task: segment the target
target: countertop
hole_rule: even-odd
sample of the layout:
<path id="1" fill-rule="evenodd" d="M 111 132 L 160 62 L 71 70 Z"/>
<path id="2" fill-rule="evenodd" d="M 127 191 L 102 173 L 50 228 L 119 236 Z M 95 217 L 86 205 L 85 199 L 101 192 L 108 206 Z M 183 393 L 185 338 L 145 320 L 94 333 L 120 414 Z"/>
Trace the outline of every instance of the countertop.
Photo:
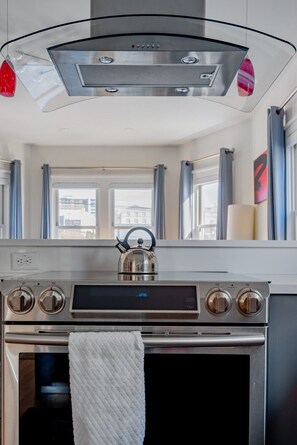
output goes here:
<path id="1" fill-rule="evenodd" d="M 250 277 L 254 277 L 255 280 L 261 280 L 269 282 L 270 292 L 272 294 L 293 294 L 297 295 L 297 274 L 249 274 Z"/>
<path id="2" fill-rule="evenodd" d="M 224 271 L 197 271 L 195 272 L 161 272 L 153 277 L 153 281 L 205 281 L 218 282 L 230 281 L 263 282 L 269 282 L 270 294 L 293 294 L 297 295 L 297 274 L 280 274 L 256 273 L 236 274 Z M 0 278 L 2 281 L 23 279 L 27 281 L 28 279 L 39 280 L 45 280 L 49 279 L 54 280 L 64 280 L 79 281 L 84 280 L 113 281 L 122 281 L 115 272 L 107 272 L 69 271 L 50 271 L 33 274 L 28 272 L 23 275 L 15 273 L 5 274 Z"/>

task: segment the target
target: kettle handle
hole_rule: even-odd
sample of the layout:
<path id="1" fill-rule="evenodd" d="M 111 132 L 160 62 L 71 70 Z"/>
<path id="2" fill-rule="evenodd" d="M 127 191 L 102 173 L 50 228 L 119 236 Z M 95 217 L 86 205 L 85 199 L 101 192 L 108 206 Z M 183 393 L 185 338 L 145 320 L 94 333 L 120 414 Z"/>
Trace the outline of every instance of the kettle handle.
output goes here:
<path id="1" fill-rule="evenodd" d="M 130 246 L 128 242 L 128 239 L 132 232 L 136 231 L 137 230 L 142 230 L 146 232 L 150 235 L 152 241 L 149 250 L 154 252 L 154 249 L 156 245 L 156 240 L 154 235 L 150 230 L 145 227 L 143 227 L 139 226 L 131 229 L 128 231 L 122 243 L 121 243 L 126 249 L 126 250 L 130 249 Z"/>

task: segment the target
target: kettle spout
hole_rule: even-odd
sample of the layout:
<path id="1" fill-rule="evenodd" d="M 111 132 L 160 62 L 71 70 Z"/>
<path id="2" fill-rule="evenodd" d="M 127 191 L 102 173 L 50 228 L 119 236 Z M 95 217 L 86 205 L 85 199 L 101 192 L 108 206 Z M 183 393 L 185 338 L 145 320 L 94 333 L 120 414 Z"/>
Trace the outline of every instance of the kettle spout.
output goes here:
<path id="1" fill-rule="evenodd" d="M 117 236 L 117 238 L 118 242 L 115 247 L 117 247 L 120 252 L 123 253 L 127 251 L 126 247 L 125 246 L 122 241 L 121 242 Z"/>

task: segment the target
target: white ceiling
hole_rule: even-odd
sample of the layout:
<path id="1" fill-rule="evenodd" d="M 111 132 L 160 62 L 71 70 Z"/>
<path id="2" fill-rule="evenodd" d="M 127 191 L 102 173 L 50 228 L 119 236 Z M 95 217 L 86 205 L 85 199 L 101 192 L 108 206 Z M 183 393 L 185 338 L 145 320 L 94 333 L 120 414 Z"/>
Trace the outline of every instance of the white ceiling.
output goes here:
<path id="1" fill-rule="evenodd" d="M 190 139 L 197 137 L 202 131 L 244 118 L 240 112 L 224 106 L 202 100 L 198 98 L 156 98 L 127 98 L 123 97 L 115 98 L 95 98 L 81 102 L 50 112 L 42 112 L 21 85 L 18 83 L 16 94 L 14 98 L 0 97 L 1 138 L 11 139 L 26 143 L 41 145 L 161 145 L 178 145 Z"/>
<path id="2" fill-rule="evenodd" d="M 181 98 L 167 97 L 169 98 L 114 97 L 94 98 L 65 107 L 56 111 L 46 112 L 41 111 L 19 81 L 14 98 L 0 97 L 0 141 L 13 140 L 23 143 L 41 145 L 179 145 L 209 131 L 233 124 L 250 116 L 247 114 L 225 106 L 196 97 Z M 239 20 L 243 20 L 243 14 L 246 4 L 245 0 L 207 0 L 220 5 L 222 13 L 217 12 L 218 18 L 223 20 L 222 14 L 226 14 L 226 4 L 232 2 L 236 7 L 236 13 L 241 15 Z M 288 34 L 293 27 L 297 17 L 297 0 L 286 0 L 288 8 L 287 15 L 288 20 L 286 29 Z M 274 23 L 280 24 L 279 16 L 285 10 L 278 7 L 268 14 L 261 14 L 263 18 L 269 16 L 269 22 L 264 31 L 275 30 Z M 0 19 L 0 45 L 6 41 L 4 18 L 2 13 L 2 27 Z M 250 21 L 254 20 L 256 28 L 261 29 L 258 11 L 255 7 Z M 15 35 L 18 35 L 18 24 L 14 22 L 21 19 L 20 13 L 13 19 L 10 11 L 10 20 L 14 25 Z M 297 37 L 293 35 L 281 35 L 281 38 L 294 39 L 296 45 Z M 267 7 L 271 6 L 271 0 L 261 0 L 262 9 L 265 2 Z M 21 0 L 12 0 L 15 4 L 24 5 Z M 0 0 L 0 8 L 2 3 L 2 12 L 5 5 L 4 0 Z M 249 0 L 251 4 L 259 4 L 258 0 Z M 43 9 L 43 15 L 49 14 L 49 10 Z M 51 9 L 54 2 L 46 2 Z M 75 2 L 71 1 L 71 9 Z M 232 14 L 229 8 L 228 15 Z"/>

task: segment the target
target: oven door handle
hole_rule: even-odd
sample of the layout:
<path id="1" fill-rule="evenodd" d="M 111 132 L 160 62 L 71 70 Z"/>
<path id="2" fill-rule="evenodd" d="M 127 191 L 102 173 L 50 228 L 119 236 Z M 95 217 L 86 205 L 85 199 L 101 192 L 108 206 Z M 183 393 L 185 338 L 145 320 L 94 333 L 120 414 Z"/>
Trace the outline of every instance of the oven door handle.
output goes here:
<path id="1" fill-rule="evenodd" d="M 265 342 L 265 338 L 264 334 L 238 335 L 232 335 L 228 334 L 220 335 L 212 335 L 202 334 L 197 336 L 157 336 L 143 335 L 142 337 L 145 347 L 225 347 L 248 346 L 252 346 L 263 345 Z M 55 334 L 42 334 L 44 333 L 29 334 L 5 333 L 5 343 L 15 344 L 34 345 L 63 346 L 68 346 L 69 340 L 69 336 L 64 334 L 63 335 Z"/>

